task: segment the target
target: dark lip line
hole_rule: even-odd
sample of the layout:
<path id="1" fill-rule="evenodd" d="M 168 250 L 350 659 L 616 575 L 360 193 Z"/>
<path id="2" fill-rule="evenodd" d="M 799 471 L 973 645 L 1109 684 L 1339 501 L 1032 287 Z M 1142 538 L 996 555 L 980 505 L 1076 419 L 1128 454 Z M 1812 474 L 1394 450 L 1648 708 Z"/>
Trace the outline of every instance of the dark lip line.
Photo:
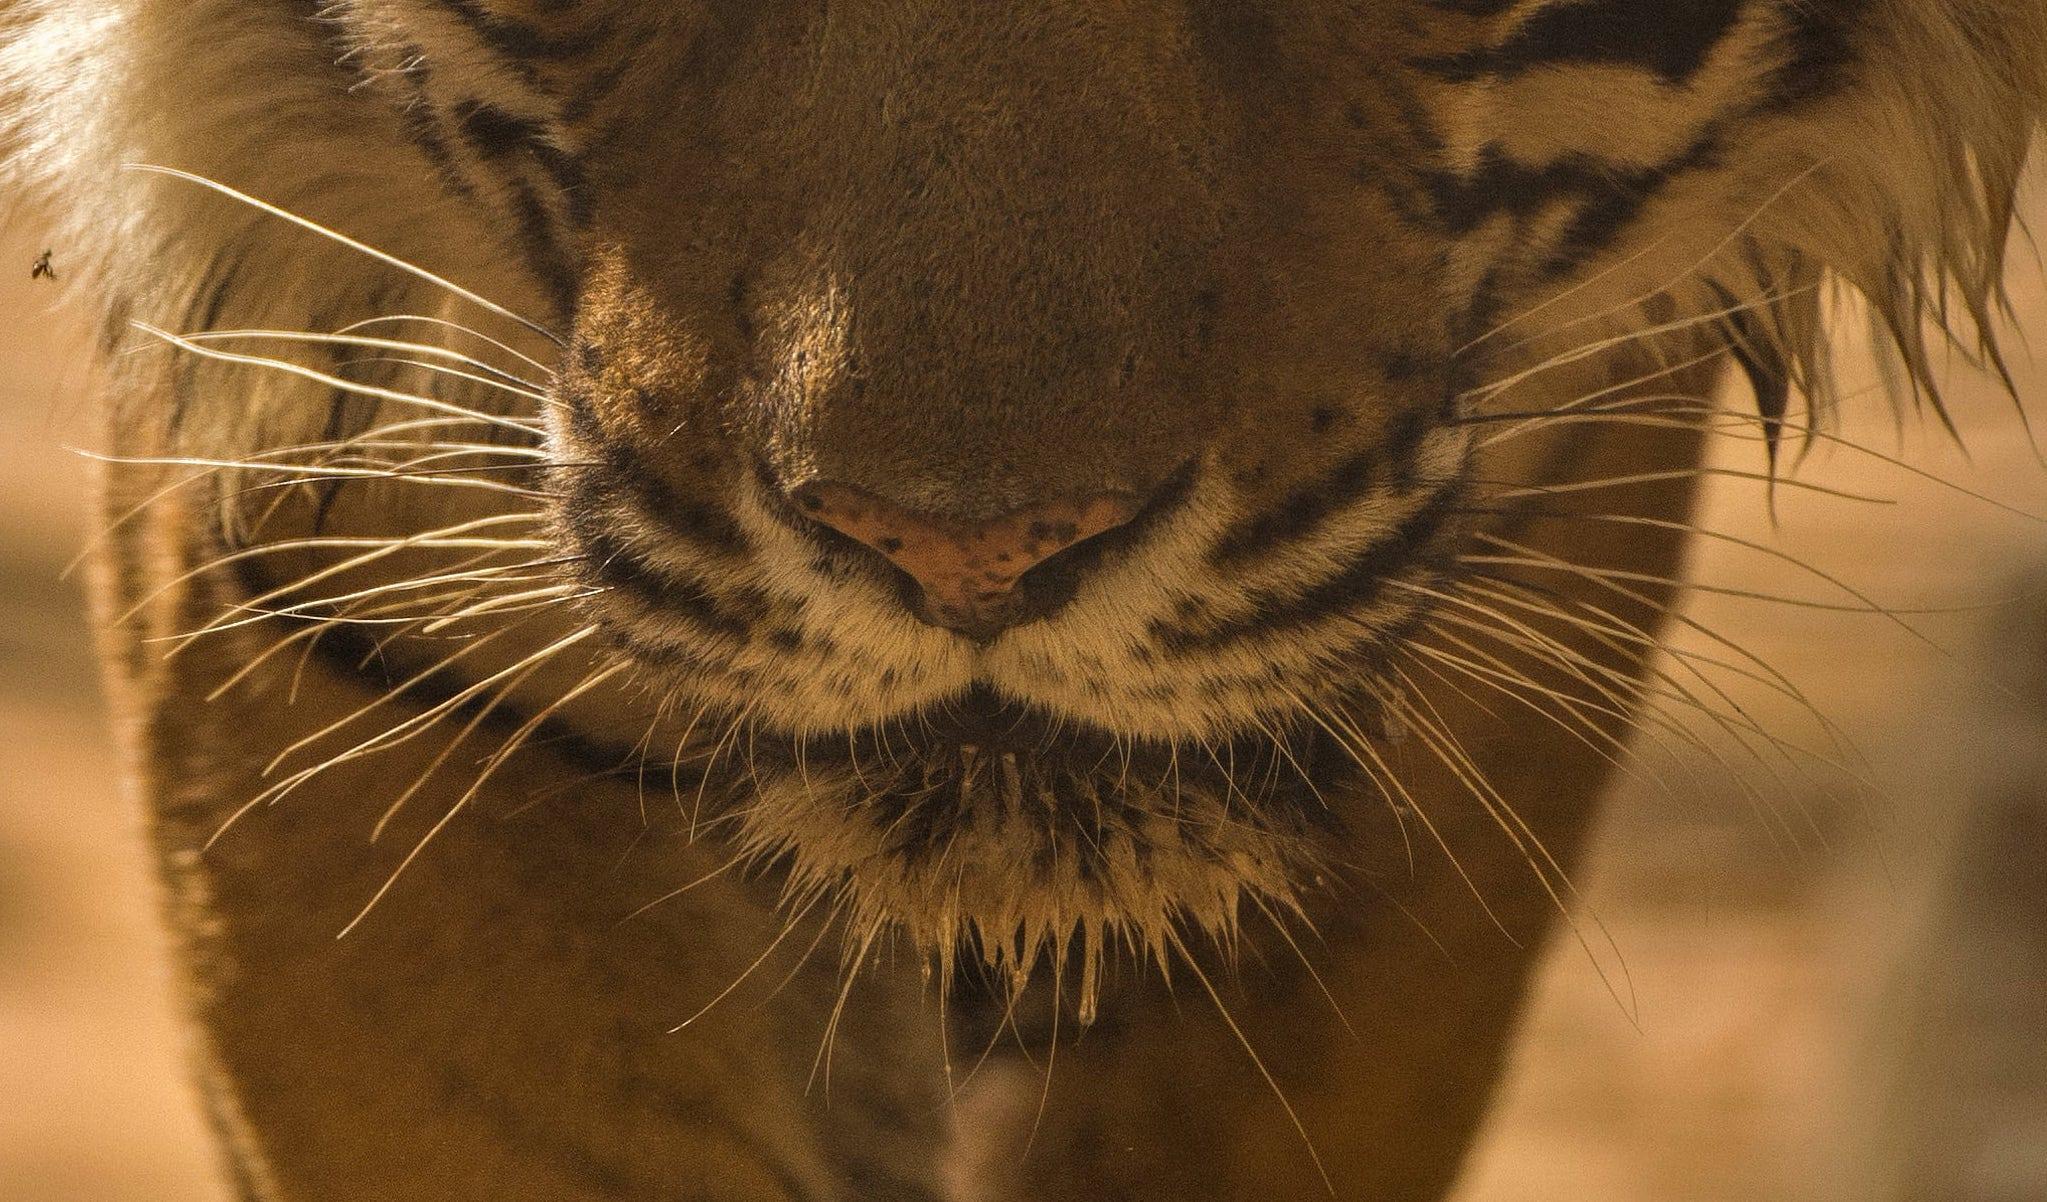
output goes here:
<path id="1" fill-rule="evenodd" d="M 1227 753 L 1247 745 L 1254 749 L 1279 746 L 1295 751 L 1306 741 L 1318 740 L 1326 734 L 1310 719 L 1279 715 L 1280 738 L 1274 738 L 1271 715 L 1262 723 L 1246 723 L 1222 736 L 1210 738 L 1166 738 L 1117 731 L 1090 718 L 1069 714 L 1011 694 L 980 680 L 956 691 L 854 729 L 851 737 L 885 746 L 892 732 L 914 733 L 914 740 L 955 749 L 971 747 L 994 753 L 1041 752 L 1060 742 L 1110 745 L 1134 754 Z M 848 733 L 842 730 L 809 734 L 767 727 L 758 734 L 789 754 L 815 747 L 843 749 Z M 1353 719 L 1371 722 L 1377 702 L 1364 687 L 1343 690 L 1345 700 L 1366 703 L 1366 711 L 1352 713 Z"/>
<path id="2" fill-rule="evenodd" d="M 1295 595 L 1260 599 L 1261 603 L 1249 613 L 1199 633 L 1160 628 L 1154 634 L 1164 649 L 1178 656 L 1223 649 L 1253 638 L 1267 638 L 1375 603 L 1390 583 L 1443 574 L 1452 567 L 1441 549 L 1454 540 L 1460 503 L 1466 494 L 1465 482 L 1451 477 L 1421 496 L 1420 504 L 1382 537 L 1355 547 L 1342 567 Z"/>

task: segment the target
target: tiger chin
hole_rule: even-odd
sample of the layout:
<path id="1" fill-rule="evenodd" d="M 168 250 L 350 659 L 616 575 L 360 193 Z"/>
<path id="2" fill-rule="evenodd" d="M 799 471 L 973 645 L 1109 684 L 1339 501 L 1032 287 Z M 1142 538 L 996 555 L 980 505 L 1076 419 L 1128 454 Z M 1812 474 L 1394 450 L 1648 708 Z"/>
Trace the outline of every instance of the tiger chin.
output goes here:
<path id="1" fill-rule="evenodd" d="M 136 796 L 148 806 L 206 1101 L 234 1184 L 246 1198 L 1437 1199 L 1449 1192 L 1505 1062 L 1535 957 L 1572 909 L 1571 870 L 1646 705 L 1702 698 L 1656 659 L 1682 577 L 1709 440 L 1746 437 L 1759 474 L 1828 416 L 1827 298 L 1859 293 L 1920 390 L 1940 331 L 1997 359 L 1995 317 L 2015 190 L 2047 104 L 2047 11 L 2032 0 L 1389 0 L 1385 3 L 647 0 L 25 0 L 0 7 L 0 172 L 99 318 L 106 467 L 94 601 Z M 1753 394 L 1746 423 L 1717 398 L 1729 378 Z"/>

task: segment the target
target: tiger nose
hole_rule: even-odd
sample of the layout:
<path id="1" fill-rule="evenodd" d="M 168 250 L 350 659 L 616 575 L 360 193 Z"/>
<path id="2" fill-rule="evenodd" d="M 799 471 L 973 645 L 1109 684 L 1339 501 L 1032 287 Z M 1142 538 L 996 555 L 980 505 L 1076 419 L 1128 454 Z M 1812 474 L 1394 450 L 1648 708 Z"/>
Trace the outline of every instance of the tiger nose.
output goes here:
<path id="1" fill-rule="evenodd" d="M 798 506 L 811 518 L 875 550 L 914 581 L 922 593 L 921 620 L 984 641 L 1034 615 L 1016 592 L 1024 573 L 1062 551 L 1130 522 L 1140 510 L 1139 498 L 1124 492 L 1103 492 L 1079 499 L 1062 498 L 1031 504 L 1006 515 L 974 525 L 947 522 L 919 514 L 854 486 L 829 481 L 806 484 L 791 493 Z"/>

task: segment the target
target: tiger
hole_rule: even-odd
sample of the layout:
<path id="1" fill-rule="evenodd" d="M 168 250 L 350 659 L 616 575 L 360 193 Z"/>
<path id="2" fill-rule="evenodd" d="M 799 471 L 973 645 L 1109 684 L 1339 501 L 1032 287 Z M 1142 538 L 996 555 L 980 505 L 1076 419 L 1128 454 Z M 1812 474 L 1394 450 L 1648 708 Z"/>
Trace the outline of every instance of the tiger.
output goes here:
<path id="1" fill-rule="evenodd" d="M 1700 482 L 1718 470 L 1784 481 L 1779 451 L 1827 435 L 1829 323 L 1860 308 L 1885 332 L 1899 393 L 1940 414 L 1931 362 L 1949 348 L 1996 372 L 2003 257 L 2025 161 L 2047 110 L 2047 7 L 2030 0 L 11 0 L 0 5 L 0 176 L 100 328 L 92 393 L 103 433 L 92 603 L 132 795 L 147 812 L 201 1089 L 232 1188 L 245 1199 L 1141 1200 L 1445 1197 L 1488 1109 L 1540 954 L 1579 926 L 1571 875 L 1646 709 L 1693 693 L 1660 654 L 1682 591 Z M 1747 467 L 1712 469 L 1705 454 L 1732 437 Z"/>

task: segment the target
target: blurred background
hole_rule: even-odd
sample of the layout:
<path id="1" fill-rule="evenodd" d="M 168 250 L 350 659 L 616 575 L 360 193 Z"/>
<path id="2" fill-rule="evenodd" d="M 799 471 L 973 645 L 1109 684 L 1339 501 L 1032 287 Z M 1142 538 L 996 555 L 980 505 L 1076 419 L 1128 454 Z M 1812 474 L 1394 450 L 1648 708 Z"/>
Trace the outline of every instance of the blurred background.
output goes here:
<path id="1" fill-rule="evenodd" d="M 1650 767 L 1620 789 L 1593 863 L 1578 879 L 1589 952 L 1563 939 L 1551 957 L 1506 1094 L 1459 1202 L 2043 1202 L 2047 1191 L 2047 523 L 2011 511 L 2047 516 L 2047 471 L 2007 397 L 1958 363 L 1946 386 L 1967 450 L 1869 395 L 1843 413 L 1841 444 L 1816 446 L 1797 478 L 1882 499 L 1872 503 L 1724 478 L 1711 487 L 1704 524 L 1787 557 L 1717 540 L 1701 545 L 1696 575 L 1719 590 L 1693 597 L 1689 617 L 1777 668 L 1846 736 L 1863 764 L 1848 772 L 1822 726 L 1783 695 L 1720 676 L 1745 716 L 1817 754 L 1745 753 L 1729 726 L 1672 710 L 1708 747 L 1645 748 Z M 66 448 L 92 446 L 79 316 L 30 267 L 45 248 L 61 278 L 66 258 L 24 214 L 0 229 L 0 1200 L 215 1202 L 223 1198 L 189 1091 L 137 808 L 122 797 L 73 560 L 90 535 L 87 461 Z M 1900 612 L 1924 639 L 1885 617 L 1755 600 L 1739 593 L 1770 593 L 1853 607 L 1856 602 L 1792 560 L 1836 575 Z M 2047 340 L 2047 284 L 2024 239 L 2012 283 L 2021 323 Z M 2015 374 L 2047 418 L 2047 372 L 2015 341 Z M 1842 346 L 1852 387 L 1876 379 L 1865 348 L 1851 337 Z M 1760 446 L 1730 441 L 1720 454 L 1728 468 L 1762 471 Z M 1725 646 L 1693 629 L 1679 640 L 1690 652 L 1728 656 Z"/>

